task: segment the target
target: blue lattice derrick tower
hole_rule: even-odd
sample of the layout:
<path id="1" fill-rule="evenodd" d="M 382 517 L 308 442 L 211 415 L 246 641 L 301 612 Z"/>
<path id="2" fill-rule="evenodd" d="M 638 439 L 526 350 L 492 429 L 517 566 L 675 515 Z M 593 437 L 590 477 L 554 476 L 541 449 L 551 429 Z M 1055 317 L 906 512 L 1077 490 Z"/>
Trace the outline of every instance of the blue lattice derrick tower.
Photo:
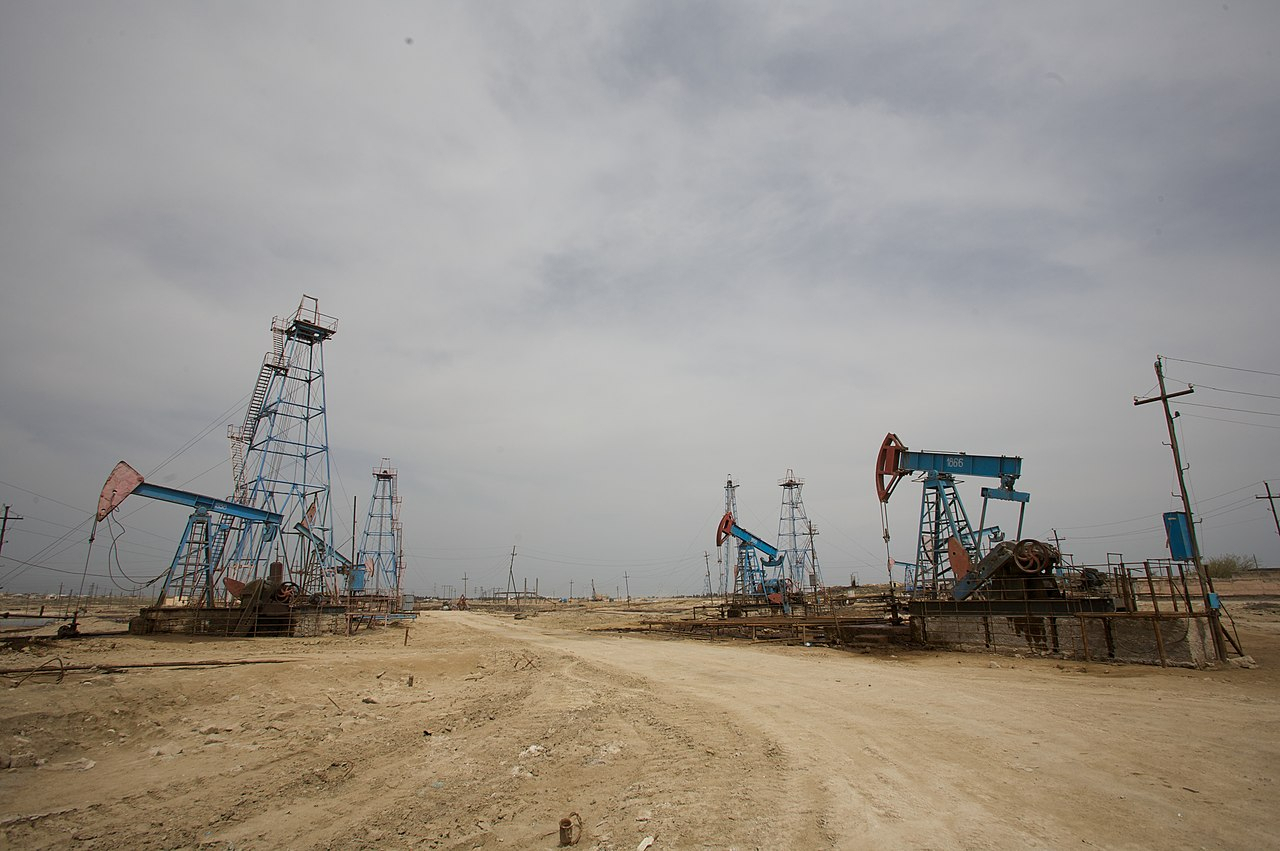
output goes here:
<path id="1" fill-rule="evenodd" d="M 923 481 L 918 544 L 914 568 L 913 584 L 925 589 L 938 589 L 950 571 L 948 542 L 953 536 L 968 553 L 978 553 L 978 541 L 955 487 L 955 478 L 951 474 L 928 471 Z"/>
<path id="2" fill-rule="evenodd" d="M 373 470 L 374 486 L 355 564 L 348 576 L 348 591 L 357 594 L 370 594 L 389 597 L 397 606 L 400 597 L 403 566 L 403 551 L 402 528 L 400 517 L 401 499 L 397 493 L 398 472 L 390 464 L 389 459 L 385 458 Z"/>
<path id="3" fill-rule="evenodd" d="M 786 554 L 788 569 L 787 578 L 793 591 L 820 588 L 822 583 L 814 548 L 813 539 L 817 532 L 806 516 L 802 495 L 804 480 L 795 476 L 792 470 L 788 469 L 785 477 L 779 480 L 779 485 L 784 489 L 779 523 L 778 548 Z"/>
<path id="4" fill-rule="evenodd" d="M 266 576 L 268 563 L 277 559 L 284 563 L 290 581 L 297 583 L 304 593 L 336 600 L 341 592 L 338 570 L 342 560 L 333 546 L 333 523 L 330 505 L 330 468 L 323 344 L 336 333 L 337 319 L 319 312 L 316 298 L 304 295 L 296 311 L 286 318 L 276 317 L 272 320 L 273 349 L 264 358 L 242 426 L 229 428 L 235 493 L 239 502 L 282 515 L 282 535 L 272 542 L 254 524 L 232 529 L 226 543 L 226 572 L 243 581 Z"/>

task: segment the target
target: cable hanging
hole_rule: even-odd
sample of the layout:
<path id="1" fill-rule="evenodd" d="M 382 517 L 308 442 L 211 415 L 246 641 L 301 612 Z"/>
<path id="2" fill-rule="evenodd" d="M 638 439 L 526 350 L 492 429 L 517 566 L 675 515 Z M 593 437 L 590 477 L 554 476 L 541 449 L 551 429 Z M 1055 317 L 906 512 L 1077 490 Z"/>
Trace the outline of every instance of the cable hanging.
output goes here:
<path id="1" fill-rule="evenodd" d="M 1178 402 L 1178 406 L 1186 406 L 1215 409 L 1250 414 L 1272 416 L 1280 416 L 1280 412 L 1269 412 L 1235 408 L 1226 406 L 1209 405 L 1200 403 Z"/>
<path id="2" fill-rule="evenodd" d="M 1236 367 L 1225 365 L 1182 359 L 1166 356 L 1157 356 L 1166 360 L 1229 370 L 1280 377 L 1280 373 Z"/>
<path id="3" fill-rule="evenodd" d="M 1181 382 L 1202 390 L 1211 390 L 1219 392 L 1263 398 L 1274 399 L 1280 399 L 1280 395 L 1256 393 L 1216 387 L 1200 383 L 1194 383 L 1189 381 L 1168 376 L 1169 380 Z"/>

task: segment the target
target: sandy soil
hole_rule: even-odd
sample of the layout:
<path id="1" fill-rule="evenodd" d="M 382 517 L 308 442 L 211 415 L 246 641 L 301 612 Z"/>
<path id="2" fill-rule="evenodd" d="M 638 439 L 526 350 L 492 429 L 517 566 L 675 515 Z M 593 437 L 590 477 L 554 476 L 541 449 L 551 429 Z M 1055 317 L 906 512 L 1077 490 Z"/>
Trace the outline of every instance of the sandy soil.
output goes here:
<path id="1" fill-rule="evenodd" d="M 101 669 L 0 679 L 0 749 L 16 760 L 0 777 L 0 829 L 9 848 L 164 849 L 555 848 L 560 818 L 578 814 L 581 848 L 635 849 L 651 836 L 654 848 L 1274 848 L 1280 833 L 1277 788 L 1280 758 L 1280 605 L 1263 601 L 1236 611 L 1242 638 L 1260 667 L 1195 671 L 901 650 L 877 653 L 655 638 L 596 629 L 634 616 L 577 610 L 521 619 L 477 612 L 430 612 L 410 627 L 381 628 L 349 638 L 233 640 L 112 636 L 0 652 L 0 668 L 98 664 Z M 218 667 L 108 668 L 133 662 L 288 660 Z"/>

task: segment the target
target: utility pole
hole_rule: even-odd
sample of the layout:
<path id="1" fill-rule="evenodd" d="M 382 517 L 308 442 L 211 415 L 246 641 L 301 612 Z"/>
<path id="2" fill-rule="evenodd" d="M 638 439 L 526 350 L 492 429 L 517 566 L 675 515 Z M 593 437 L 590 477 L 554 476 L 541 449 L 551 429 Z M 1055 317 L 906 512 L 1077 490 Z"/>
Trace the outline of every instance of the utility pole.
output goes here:
<path id="1" fill-rule="evenodd" d="M 514 565 L 514 559 L 516 555 L 516 546 L 513 545 L 510 559 L 509 570 L 509 577 L 506 596 L 509 604 L 512 595 L 517 593 L 514 580 L 514 575 L 513 571 Z"/>
<path id="2" fill-rule="evenodd" d="M 569 601 L 572 602 L 573 598 L 573 583 L 574 585 L 573 579 L 569 579 Z"/>
<path id="3" fill-rule="evenodd" d="M 708 598 L 712 598 L 713 594 L 710 575 L 709 562 L 709 552 L 704 549 L 704 560 L 706 567 L 706 589 Z"/>
<path id="4" fill-rule="evenodd" d="M 351 550 L 351 555 L 350 560 L 352 565 L 356 565 L 356 547 L 357 525 L 357 497 L 353 495 L 352 537 Z"/>
<path id="5" fill-rule="evenodd" d="M 629 604 L 631 601 L 631 596 L 629 590 L 629 578 L 628 574 L 624 571 L 624 581 L 626 589 L 626 599 Z"/>
<path id="6" fill-rule="evenodd" d="M 1263 482 L 1266 489 L 1266 496 L 1256 496 L 1255 499 L 1268 499 L 1275 522 L 1278 534 L 1280 534 L 1280 517 L 1277 513 L 1275 502 L 1277 495 L 1273 495 L 1270 490 L 1269 483 Z M 6 516 L 8 509 L 6 505 Z"/>
<path id="7" fill-rule="evenodd" d="M 1058 534 L 1055 528 L 1051 528 L 1051 532 L 1055 543 L 1055 547 L 1061 556 L 1061 539 Z"/>
<path id="8" fill-rule="evenodd" d="M 464 575 L 461 580 L 464 582 L 464 586 L 463 595 L 465 598 L 467 595 L 467 588 L 468 576 L 464 571 Z"/>
<path id="9" fill-rule="evenodd" d="M 0 522 L 0 552 L 2 552 L 7 525 L 10 520 L 19 521 L 24 519 L 21 515 L 11 514 L 11 506 L 6 503 L 3 507 L 3 518 Z"/>
<path id="10" fill-rule="evenodd" d="M 1134 406 L 1161 401 L 1165 416 L 1180 494 L 1186 517 L 1192 558 L 1204 592 L 1204 604 L 1210 620 L 1216 650 L 1220 660 L 1225 661 L 1227 656 L 1223 630 L 1217 609 L 1211 605 L 1209 594 L 1216 595 L 1212 579 L 1204 570 L 1191 509 L 1174 423 L 1174 416 L 1170 409 L 1168 400 L 1193 393 L 1195 388 L 1189 385 L 1188 389 L 1169 394 L 1166 389 L 1161 359 L 1158 355 L 1154 365 L 1160 395 L 1142 399 L 1134 398 Z"/>

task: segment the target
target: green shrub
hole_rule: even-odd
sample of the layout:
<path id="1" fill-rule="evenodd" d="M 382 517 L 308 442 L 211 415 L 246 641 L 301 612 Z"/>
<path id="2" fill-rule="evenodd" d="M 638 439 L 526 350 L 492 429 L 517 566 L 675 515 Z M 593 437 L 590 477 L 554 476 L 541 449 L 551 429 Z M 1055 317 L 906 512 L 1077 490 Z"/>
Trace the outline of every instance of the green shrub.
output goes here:
<path id="1" fill-rule="evenodd" d="M 1229 578 L 1237 575 L 1252 567 L 1256 564 L 1256 558 L 1242 556 L 1235 554 L 1224 554 L 1209 558 L 1203 562 L 1207 575 L 1213 578 Z"/>

